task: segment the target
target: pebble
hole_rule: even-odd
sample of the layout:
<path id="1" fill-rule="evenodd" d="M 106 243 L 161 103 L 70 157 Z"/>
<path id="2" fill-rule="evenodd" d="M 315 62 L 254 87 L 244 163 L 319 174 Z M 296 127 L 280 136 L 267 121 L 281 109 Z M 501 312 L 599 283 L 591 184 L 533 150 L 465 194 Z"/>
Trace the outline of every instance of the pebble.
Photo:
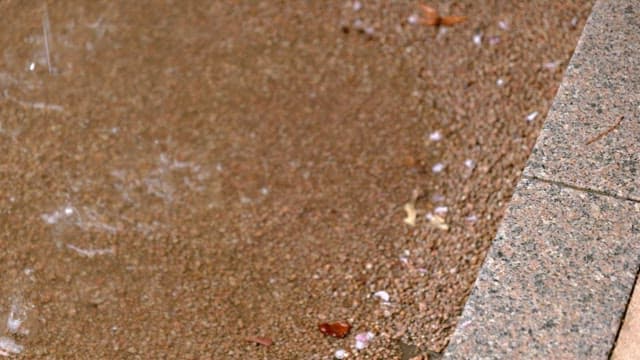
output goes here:
<path id="1" fill-rule="evenodd" d="M 440 141 L 442 139 L 442 135 L 441 132 L 437 131 L 435 131 L 429 135 L 429 140 L 434 141 Z"/>
<path id="2" fill-rule="evenodd" d="M 390 296 L 387 291 L 382 290 L 383 291 L 378 291 L 374 293 L 374 297 L 378 297 L 379 298 L 384 302 L 389 302 L 390 298 Z"/>
<path id="3" fill-rule="evenodd" d="M 474 44 L 477 44 L 475 45 L 480 46 L 482 42 L 482 37 L 483 37 L 482 33 L 478 33 L 474 35 L 472 39 Z"/>
<path id="4" fill-rule="evenodd" d="M 348 355 L 347 351 L 346 351 L 342 349 L 339 349 L 335 351 L 334 355 L 335 359 L 345 359 Z"/>
<path id="5" fill-rule="evenodd" d="M 445 167 L 445 165 L 441 163 L 437 163 L 432 167 L 432 171 L 435 173 L 439 173 L 443 171 Z"/>

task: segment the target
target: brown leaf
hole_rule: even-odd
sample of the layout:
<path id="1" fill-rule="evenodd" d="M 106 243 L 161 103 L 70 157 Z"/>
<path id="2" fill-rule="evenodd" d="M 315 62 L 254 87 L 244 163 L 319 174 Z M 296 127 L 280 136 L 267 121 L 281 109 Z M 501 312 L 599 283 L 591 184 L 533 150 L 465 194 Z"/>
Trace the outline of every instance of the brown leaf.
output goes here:
<path id="1" fill-rule="evenodd" d="M 440 25 L 447 26 L 452 26 L 459 23 L 466 21 L 467 17 L 465 16 L 442 16 L 444 17 L 440 17 Z"/>
<path id="2" fill-rule="evenodd" d="M 273 344 L 273 340 L 271 338 L 258 336 L 249 336 L 245 338 L 245 341 L 251 342 L 265 346 L 270 346 Z"/>
<path id="3" fill-rule="evenodd" d="M 437 10 L 425 4 L 421 4 L 420 6 L 423 12 L 423 18 L 421 22 L 425 25 L 432 26 L 452 26 L 459 23 L 466 21 L 467 17 L 465 16 L 440 16 Z"/>
<path id="4" fill-rule="evenodd" d="M 352 326 L 346 322 L 340 321 L 339 322 L 329 323 L 322 323 L 318 325 L 319 329 L 322 333 L 326 335 L 331 336 L 338 338 L 344 338 L 349 332 Z"/>

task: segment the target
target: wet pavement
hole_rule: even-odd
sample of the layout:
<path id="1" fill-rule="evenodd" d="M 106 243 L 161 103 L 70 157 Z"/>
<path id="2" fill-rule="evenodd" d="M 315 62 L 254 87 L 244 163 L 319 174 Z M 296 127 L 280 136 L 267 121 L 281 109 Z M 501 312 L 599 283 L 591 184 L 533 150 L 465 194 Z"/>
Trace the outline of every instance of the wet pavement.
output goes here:
<path id="1" fill-rule="evenodd" d="M 373 2 L 170 2 L 27 2 L 0 3 L 6 22 L 0 26 L 0 240 L 0 316 L 8 322 L 0 337 L 0 346 L 31 358 L 150 358 L 330 358 L 340 348 L 364 358 L 401 358 L 444 349 L 538 132 L 589 11 L 589 2 L 489 6 L 472 2 L 438 4 L 442 14 L 465 14 L 469 20 L 453 27 L 436 29 L 414 23 L 423 16 L 415 3 Z M 353 328 L 343 340 L 324 336 L 317 323 L 346 320 Z M 403 221 L 407 202 L 417 210 L 414 227 Z M 268 347 L 245 340 L 257 335 L 274 342 Z M 364 349 L 353 348 L 369 332 Z"/>

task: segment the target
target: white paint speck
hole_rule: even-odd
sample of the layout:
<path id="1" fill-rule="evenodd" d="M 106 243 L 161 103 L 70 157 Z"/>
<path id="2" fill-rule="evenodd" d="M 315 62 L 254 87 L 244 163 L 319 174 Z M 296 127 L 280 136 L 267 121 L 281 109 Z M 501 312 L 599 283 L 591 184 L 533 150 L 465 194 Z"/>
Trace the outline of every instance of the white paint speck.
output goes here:
<path id="1" fill-rule="evenodd" d="M 482 42 L 482 40 L 483 34 L 481 33 L 476 33 L 478 34 L 474 34 L 472 40 L 475 45 L 480 46 Z"/>
<path id="2" fill-rule="evenodd" d="M 448 207 L 444 206 L 438 206 L 434 209 L 434 213 L 441 216 L 446 215 L 448 211 Z"/>
<path id="3" fill-rule="evenodd" d="M 64 211 L 65 215 L 69 216 L 73 214 L 74 213 L 74 209 L 72 207 L 68 206 L 66 207 L 65 207 Z"/>
<path id="4" fill-rule="evenodd" d="M 339 349 L 335 351 L 334 356 L 335 358 L 340 360 L 341 359 L 345 359 L 348 355 L 347 351 L 346 351 L 342 349 Z"/>
<path id="5" fill-rule="evenodd" d="M 505 80 L 501 78 L 498 78 L 496 81 L 496 85 L 500 87 L 501 87 L 505 84 Z"/>
<path id="6" fill-rule="evenodd" d="M 380 299 L 384 302 L 389 302 L 390 298 L 390 296 L 387 291 L 382 290 L 374 293 L 374 297 L 376 297 Z"/>
<path id="7" fill-rule="evenodd" d="M 269 189 L 266 187 L 262 187 L 260 190 L 261 194 L 265 196 L 269 194 Z"/>
<path id="8" fill-rule="evenodd" d="M 35 62 L 31 62 L 29 66 L 29 70 L 32 71 L 34 71 L 36 66 Z"/>
<path id="9" fill-rule="evenodd" d="M 467 169 L 471 169 L 475 168 L 475 161 L 471 159 L 466 159 L 464 162 L 465 167 L 469 168 Z"/>
<path id="10" fill-rule="evenodd" d="M 408 23 L 414 25 L 418 23 L 419 22 L 419 18 L 418 15 L 414 14 L 411 14 L 407 19 Z"/>
<path id="11" fill-rule="evenodd" d="M 475 214 L 472 214 L 468 216 L 464 219 L 468 222 L 472 222 L 470 223 L 476 222 L 478 218 L 477 217 Z"/>
<path id="12" fill-rule="evenodd" d="M 442 139 L 442 135 L 440 131 L 433 131 L 429 136 L 429 140 L 434 141 L 439 141 Z"/>
<path id="13" fill-rule="evenodd" d="M 362 332 L 364 333 L 360 333 L 355 336 L 355 347 L 357 350 L 361 350 L 367 347 L 370 341 L 374 339 L 376 335 L 372 332 Z"/>
<path id="14" fill-rule="evenodd" d="M 498 26 L 501 30 L 506 31 L 510 29 L 509 23 L 505 20 L 502 20 L 498 22 Z"/>
<path id="15" fill-rule="evenodd" d="M 551 61 L 544 64 L 543 65 L 544 68 L 548 70 L 553 70 L 557 69 L 561 62 L 558 60 L 554 61 Z"/>
<path id="16" fill-rule="evenodd" d="M 527 115 L 526 120 L 529 122 L 531 122 L 535 120 L 538 115 L 538 112 L 536 111 L 533 112 Z"/>
<path id="17" fill-rule="evenodd" d="M 570 24 L 572 28 L 575 28 L 576 27 L 578 23 L 578 19 L 577 17 L 573 17 L 571 20 Z"/>
<path id="18" fill-rule="evenodd" d="M 440 173 L 441 172 L 445 169 L 445 165 L 441 163 L 436 163 L 432 168 L 432 172 L 436 173 Z"/>

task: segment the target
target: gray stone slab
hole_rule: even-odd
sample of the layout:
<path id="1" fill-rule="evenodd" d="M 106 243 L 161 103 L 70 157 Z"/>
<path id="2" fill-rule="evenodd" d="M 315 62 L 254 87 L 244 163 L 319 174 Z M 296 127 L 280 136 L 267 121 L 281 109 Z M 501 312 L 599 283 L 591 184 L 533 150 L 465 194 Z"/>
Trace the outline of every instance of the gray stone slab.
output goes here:
<path id="1" fill-rule="evenodd" d="M 573 57 L 567 69 L 561 85 L 525 171 L 525 175 L 562 182 L 578 187 L 592 189 L 609 193 L 622 197 L 640 200 L 640 87 L 640 2 L 633 0 L 608 0 L 596 2 Z M 618 127 L 597 140 L 592 141 L 613 126 L 620 116 L 624 116 Z"/>
<path id="2" fill-rule="evenodd" d="M 640 205 L 635 202 L 573 189 L 534 179 L 524 178 L 518 186 L 503 221 L 473 289 L 445 355 L 446 359 L 606 359 L 612 347 L 634 283 L 640 257 Z"/>

